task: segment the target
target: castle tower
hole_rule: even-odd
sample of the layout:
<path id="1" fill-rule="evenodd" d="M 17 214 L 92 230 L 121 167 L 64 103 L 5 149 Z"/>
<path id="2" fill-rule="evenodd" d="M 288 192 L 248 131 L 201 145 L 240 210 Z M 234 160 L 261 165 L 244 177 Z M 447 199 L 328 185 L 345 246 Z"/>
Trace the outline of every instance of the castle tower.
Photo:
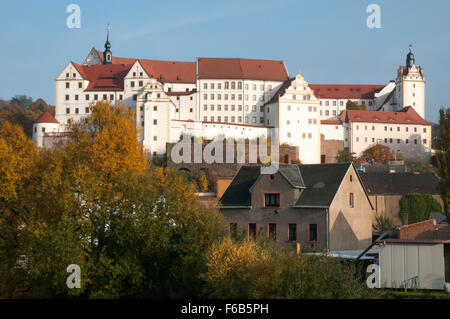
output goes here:
<path id="1" fill-rule="evenodd" d="M 49 112 L 45 112 L 41 117 L 33 123 L 33 134 L 32 138 L 38 147 L 42 148 L 43 146 L 43 140 L 45 133 L 58 132 L 59 130 L 59 123 Z"/>
<path id="2" fill-rule="evenodd" d="M 396 90 L 397 110 L 400 110 L 405 107 L 409 106 L 413 107 L 418 114 L 423 118 L 425 118 L 425 78 L 423 72 L 423 68 L 415 64 L 415 58 L 410 45 L 409 52 L 406 57 L 406 66 L 399 66 L 396 82 Z"/>
<path id="3" fill-rule="evenodd" d="M 103 58 L 104 56 L 103 63 L 104 64 L 112 64 L 112 52 L 110 51 L 111 45 L 109 41 L 109 29 L 110 31 L 109 24 L 108 23 L 107 32 L 107 37 L 106 42 L 104 46 L 105 47 L 105 51 L 103 53 Z"/>

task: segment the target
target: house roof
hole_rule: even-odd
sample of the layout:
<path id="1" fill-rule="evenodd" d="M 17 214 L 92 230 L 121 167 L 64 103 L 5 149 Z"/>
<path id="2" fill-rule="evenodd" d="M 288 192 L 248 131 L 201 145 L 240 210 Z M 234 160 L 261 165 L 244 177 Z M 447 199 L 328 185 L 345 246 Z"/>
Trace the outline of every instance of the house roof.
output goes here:
<path id="1" fill-rule="evenodd" d="M 438 183 L 438 178 L 432 173 L 419 173 L 421 174 L 413 173 L 358 173 L 369 195 L 388 195 L 419 194 L 439 194 Z"/>
<path id="2" fill-rule="evenodd" d="M 322 125 L 339 125 L 342 123 L 338 120 L 321 120 L 320 123 Z"/>
<path id="3" fill-rule="evenodd" d="M 352 164 L 349 162 L 347 163 L 315 164 L 299 165 L 301 174 L 306 185 L 306 189 L 303 190 L 295 205 L 296 206 L 329 207 L 331 204 L 347 171 Z"/>
<path id="4" fill-rule="evenodd" d="M 252 165 L 247 165 L 241 167 L 221 198 L 220 203 L 224 206 L 251 206 L 251 196 L 250 189 L 259 177 L 260 173 L 260 166 Z"/>
<path id="5" fill-rule="evenodd" d="M 448 220 L 446 214 L 442 212 L 430 212 L 429 217 L 429 219 L 435 219 L 438 224 L 444 223 L 448 223 Z"/>
<path id="6" fill-rule="evenodd" d="M 115 57 L 113 54 L 112 59 L 112 64 L 134 64 L 134 62 L 138 59 L 134 58 L 131 58 Z M 103 62 L 104 58 L 103 56 L 103 52 L 99 50 L 95 50 L 98 54 L 101 61 Z"/>
<path id="7" fill-rule="evenodd" d="M 54 123 L 59 124 L 59 122 L 58 122 L 48 111 L 44 113 L 33 123 Z"/>
<path id="8" fill-rule="evenodd" d="M 297 207 L 329 207 L 347 171 L 352 163 L 317 164 L 304 165 L 282 164 L 279 165 L 279 172 L 294 188 L 304 188 L 295 205 Z M 260 166 L 245 165 L 247 166 L 242 166 L 225 192 L 220 201 L 223 206 L 231 206 L 246 207 L 251 206 L 251 188 L 256 182 L 261 173 Z"/>
<path id="9" fill-rule="evenodd" d="M 367 85 L 345 84 L 309 84 L 309 87 L 314 91 L 314 95 L 319 98 L 340 99 L 374 99 L 375 93 L 377 93 L 386 86 L 384 85 L 373 85 L 371 84 Z"/>
<path id="10" fill-rule="evenodd" d="M 89 81 L 88 86 L 85 91 L 124 91 L 124 78 L 132 67 L 132 64 L 120 64 L 82 65 L 72 62 L 72 63 L 84 79 Z"/>
<path id="11" fill-rule="evenodd" d="M 112 65 L 119 64 L 133 64 L 138 60 L 148 75 L 149 76 L 155 78 L 162 82 L 177 83 L 196 83 L 196 62 L 167 61 L 143 59 L 114 57 L 113 55 L 112 60 Z M 96 50 L 101 60 L 103 61 L 103 52 Z"/>
<path id="12" fill-rule="evenodd" d="M 261 80 L 284 81 L 289 79 L 288 74 L 283 61 L 277 60 L 245 59 L 239 58 L 197 58 L 198 75 L 199 79 L 248 79 Z"/>
<path id="13" fill-rule="evenodd" d="M 139 59 L 139 61 L 146 72 L 150 77 L 156 78 L 159 82 L 178 83 L 196 83 L 196 67 L 195 62 L 164 61 L 156 60 L 151 60 Z"/>
<path id="14" fill-rule="evenodd" d="M 296 165 L 291 165 L 287 164 L 279 163 L 279 171 L 293 187 L 298 188 L 304 188 L 306 187 L 301 174 L 298 166 Z"/>
<path id="15" fill-rule="evenodd" d="M 341 113 L 340 117 L 343 122 L 353 122 L 376 123 L 405 124 L 432 125 L 425 120 L 415 111 L 413 107 L 409 106 L 399 111 L 395 112 L 368 111 L 358 110 L 346 110 Z"/>

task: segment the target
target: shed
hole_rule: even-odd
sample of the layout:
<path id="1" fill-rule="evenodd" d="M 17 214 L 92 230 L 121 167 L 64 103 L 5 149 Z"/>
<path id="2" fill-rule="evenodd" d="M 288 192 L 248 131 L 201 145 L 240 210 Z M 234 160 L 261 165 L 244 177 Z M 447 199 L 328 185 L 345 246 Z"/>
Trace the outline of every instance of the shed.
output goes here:
<path id="1" fill-rule="evenodd" d="M 413 288 L 426 289 L 445 290 L 446 283 L 450 283 L 450 240 L 443 241 L 439 240 L 388 239 L 381 241 L 379 247 L 379 262 L 382 288 Z"/>

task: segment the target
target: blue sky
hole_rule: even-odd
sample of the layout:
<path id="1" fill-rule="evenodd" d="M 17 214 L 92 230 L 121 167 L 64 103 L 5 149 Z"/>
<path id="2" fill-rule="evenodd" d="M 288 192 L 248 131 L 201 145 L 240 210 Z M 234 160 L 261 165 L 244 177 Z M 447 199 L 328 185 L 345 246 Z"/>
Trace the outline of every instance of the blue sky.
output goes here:
<path id="1" fill-rule="evenodd" d="M 196 57 L 233 57 L 275 59 L 284 60 L 290 75 L 295 75 L 300 69 L 309 83 L 384 84 L 395 78 L 398 65 L 404 65 L 409 43 L 413 45 L 416 62 L 424 68 L 426 79 L 426 120 L 438 121 L 438 109 L 442 106 L 450 107 L 450 18 L 450 0 L 410 1 L 319 0 L 311 1 L 296 0 L 186 1 L 98 1 L 2 1 L 0 13 L 0 98 L 7 99 L 17 94 L 25 94 L 36 98 L 41 97 L 53 105 L 55 98 L 55 77 L 69 61 L 82 62 L 92 47 L 103 50 L 107 23 L 111 23 L 112 54 L 117 56 L 169 60 L 194 61 Z M 71 2 L 81 7 L 81 29 L 68 29 L 66 8 Z M 381 29 L 368 29 L 366 8 L 373 2 L 381 7 Z"/>

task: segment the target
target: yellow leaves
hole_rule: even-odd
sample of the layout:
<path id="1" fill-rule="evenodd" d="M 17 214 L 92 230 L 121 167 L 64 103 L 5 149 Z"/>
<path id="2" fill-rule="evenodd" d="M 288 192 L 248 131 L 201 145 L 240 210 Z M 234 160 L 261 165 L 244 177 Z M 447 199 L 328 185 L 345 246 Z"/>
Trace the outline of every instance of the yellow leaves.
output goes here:
<path id="1" fill-rule="evenodd" d="M 79 123 L 72 123 L 69 128 L 73 133 L 73 142 L 68 146 L 69 156 L 77 170 L 81 170 L 92 169 L 96 174 L 109 178 L 113 178 L 129 170 L 141 171 L 147 168 L 147 158 L 143 152 L 141 144 L 138 140 L 138 131 L 134 123 L 134 115 L 131 109 L 120 103 L 113 106 L 105 102 L 99 102 L 92 106 L 92 116 Z M 81 163 L 87 166 L 79 165 Z"/>
<path id="2" fill-rule="evenodd" d="M 40 152 L 34 144 L 23 132 L 20 126 L 10 124 L 9 122 L 5 122 L 0 129 L 0 198 L 7 200 L 15 200 L 19 198 L 19 193 L 22 191 L 27 179 L 31 176 L 34 162 Z"/>

